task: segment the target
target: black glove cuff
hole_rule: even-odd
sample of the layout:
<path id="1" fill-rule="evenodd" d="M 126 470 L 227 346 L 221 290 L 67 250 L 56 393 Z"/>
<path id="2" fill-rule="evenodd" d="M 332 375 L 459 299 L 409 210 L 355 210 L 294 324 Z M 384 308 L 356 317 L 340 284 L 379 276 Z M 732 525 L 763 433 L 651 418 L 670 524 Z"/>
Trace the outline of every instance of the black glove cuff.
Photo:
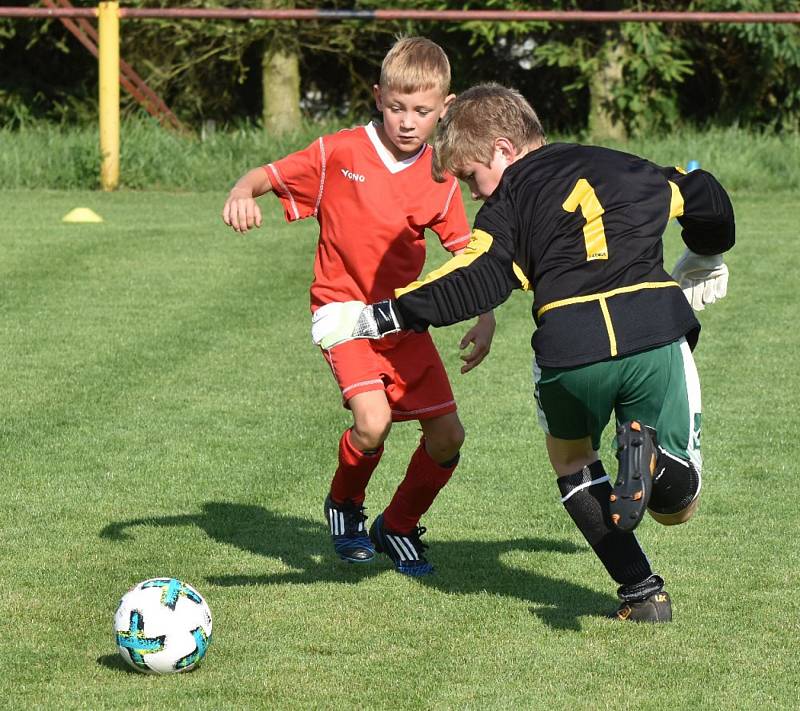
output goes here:
<path id="1" fill-rule="evenodd" d="M 395 310 L 393 300 L 388 299 L 376 303 L 372 305 L 372 310 L 378 333 L 381 336 L 401 330 L 402 330 L 402 325 L 399 313 Z"/>

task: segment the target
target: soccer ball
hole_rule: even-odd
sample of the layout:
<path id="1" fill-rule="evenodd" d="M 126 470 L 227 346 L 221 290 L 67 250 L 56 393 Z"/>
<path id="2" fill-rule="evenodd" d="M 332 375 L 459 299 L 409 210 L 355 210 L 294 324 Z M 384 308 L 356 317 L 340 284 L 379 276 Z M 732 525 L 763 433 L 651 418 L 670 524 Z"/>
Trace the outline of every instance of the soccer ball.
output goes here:
<path id="1" fill-rule="evenodd" d="M 206 601 L 193 587 L 177 579 L 165 577 L 146 580 L 137 584 L 122 597 L 114 618 L 115 641 L 122 658 L 135 669 L 144 673 L 166 674 L 189 671 L 203 659 L 212 636 L 212 616 Z"/>

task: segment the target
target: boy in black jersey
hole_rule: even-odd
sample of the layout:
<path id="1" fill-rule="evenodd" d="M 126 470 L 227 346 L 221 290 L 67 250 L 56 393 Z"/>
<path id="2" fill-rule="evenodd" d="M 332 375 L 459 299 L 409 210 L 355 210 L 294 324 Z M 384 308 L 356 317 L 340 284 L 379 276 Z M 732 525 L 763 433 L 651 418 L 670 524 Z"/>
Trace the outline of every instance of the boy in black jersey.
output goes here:
<path id="1" fill-rule="evenodd" d="M 333 305 L 325 315 L 328 345 L 352 338 L 375 338 L 400 329 L 418 330 L 455 323 L 497 307 L 517 288 L 534 290 L 533 317 L 537 327 L 532 338 L 537 407 L 564 506 L 613 579 L 619 584 L 617 618 L 641 621 L 670 621 L 671 601 L 632 532 L 647 509 L 658 522 L 671 526 L 688 520 L 697 507 L 700 490 L 700 388 L 691 352 L 701 328 L 693 312 L 726 295 L 727 269 L 720 255 L 734 244 L 734 214 L 727 193 L 709 173 L 660 167 L 642 158 L 603 148 L 570 144 L 547 144 L 538 116 L 518 92 L 495 84 L 477 85 L 456 98 L 441 125 L 435 144 L 434 174 L 448 170 L 467 182 L 474 198 L 486 201 L 477 214 L 469 248 L 424 279 L 395 292 L 395 299 L 368 306 L 358 302 Z M 663 268 L 662 235 L 671 217 L 678 218 L 687 248 L 671 276 Z M 613 412 L 617 423 L 618 472 L 613 488 L 598 454 L 601 435 Z"/>

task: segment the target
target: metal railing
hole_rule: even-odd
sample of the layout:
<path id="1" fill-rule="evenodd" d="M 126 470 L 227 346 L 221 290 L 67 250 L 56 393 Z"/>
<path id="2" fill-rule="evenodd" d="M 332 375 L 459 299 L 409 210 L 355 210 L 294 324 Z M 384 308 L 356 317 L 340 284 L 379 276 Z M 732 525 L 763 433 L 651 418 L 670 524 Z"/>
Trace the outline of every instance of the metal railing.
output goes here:
<path id="1" fill-rule="evenodd" d="M 376 21 L 395 20 L 420 20 L 458 22 L 472 21 L 525 22 L 587 22 L 591 23 L 650 22 L 683 23 L 800 23 L 800 12 L 761 12 L 639 11 L 581 11 L 535 10 L 527 11 L 495 10 L 412 10 L 300 9 L 190 8 L 118 8 L 119 18 L 142 19 L 170 19 L 281 20 L 327 20 L 331 21 L 352 20 Z M 99 10 L 94 8 L 57 8 L 0 7 L 0 17 L 39 18 L 81 17 L 86 18 L 98 17 Z"/>

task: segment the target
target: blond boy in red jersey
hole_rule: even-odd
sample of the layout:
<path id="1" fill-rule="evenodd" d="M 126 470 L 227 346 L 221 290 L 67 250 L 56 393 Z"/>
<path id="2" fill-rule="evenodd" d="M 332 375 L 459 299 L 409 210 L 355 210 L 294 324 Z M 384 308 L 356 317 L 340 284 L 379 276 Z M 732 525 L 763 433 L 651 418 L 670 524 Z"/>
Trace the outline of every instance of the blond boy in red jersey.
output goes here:
<path id="1" fill-rule="evenodd" d="M 380 82 L 372 89 L 382 121 L 321 137 L 305 149 L 248 172 L 233 187 L 224 206 L 223 221 L 239 233 L 261 225 L 261 213 L 255 198 L 271 190 L 281 200 L 288 222 L 314 216 L 321 227 L 310 294 L 312 313 L 325 304 L 358 300 L 369 304 L 394 297 L 394 290 L 418 278 L 425 261 L 425 228 L 433 229 L 445 249 L 457 255 L 468 245 L 470 234 L 458 183 L 451 175 L 441 184 L 431 178 L 431 147 L 426 143 L 453 97 L 449 92 L 450 65 L 441 47 L 423 37 L 399 39 L 383 60 Z M 423 554 L 421 518 L 456 469 L 464 436 L 447 374 L 429 334 L 406 331 L 379 341 L 352 340 L 323 351 L 354 421 L 340 438 L 338 464 L 324 508 L 336 554 L 346 562 L 371 562 L 376 551 L 388 554 L 398 572 L 413 576 L 426 575 L 434 570 Z M 388 507 L 376 518 L 367 536 L 364 507 L 367 484 L 381 457 L 393 421 L 419 420 L 423 436 Z M 494 331 L 494 316 L 485 313 L 461 340 L 461 348 L 474 347 L 463 355 L 462 373 L 473 369 L 488 353 Z"/>

